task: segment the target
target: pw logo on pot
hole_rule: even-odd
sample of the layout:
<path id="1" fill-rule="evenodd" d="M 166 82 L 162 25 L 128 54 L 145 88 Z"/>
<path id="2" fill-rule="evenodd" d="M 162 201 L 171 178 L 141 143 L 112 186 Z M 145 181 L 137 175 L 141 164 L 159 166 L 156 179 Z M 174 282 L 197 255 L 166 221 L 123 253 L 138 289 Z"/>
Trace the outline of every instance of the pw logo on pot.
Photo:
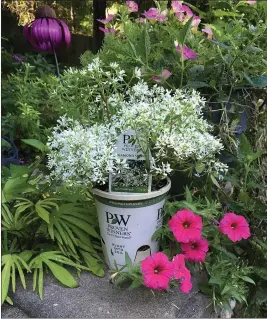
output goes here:
<path id="1" fill-rule="evenodd" d="M 124 226 L 126 226 L 128 222 L 131 215 L 127 215 L 127 221 L 126 218 L 124 215 L 113 214 L 108 212 L 106 212 L 106 219 L 107 223 L 112 224 L 118 224 L 120 226 L 123 222 Z"/>

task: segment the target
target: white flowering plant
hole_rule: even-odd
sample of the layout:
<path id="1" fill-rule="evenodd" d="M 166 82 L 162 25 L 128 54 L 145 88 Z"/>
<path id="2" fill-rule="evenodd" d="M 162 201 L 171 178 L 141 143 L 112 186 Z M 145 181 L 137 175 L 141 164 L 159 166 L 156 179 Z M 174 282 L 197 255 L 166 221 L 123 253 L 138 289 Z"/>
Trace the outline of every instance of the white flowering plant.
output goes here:
<path id="1" fill-rule="evenodd" d="M 58 125 L 54 129 L 48 143 L 49 152 L 48 157 L 48 166 L 51 170 L 51 178 L 66 183 L 71 186 L 86 186 L 93 187 L 108 184 L 110 174 L 116 175 L 120 172 L 126 172 L 129 168 L 126 160 L 121 160 L 116 153 L 116 146 L 117 137 L 122 133 L 130 129 L 135 131 L 137 135 L 133 138 L 132 143 L 137 143 L 144 154 L 146 159 L 146 171 L 144 177 L 151 173 L 154 181 L 165 178 L 174 171 L 178 169 L 194 170 L 195 174 L 211 173 L 218 177 L 226 172 L 227 167 L 216 159 L 216 155 L 222 150 L 223 146 L 220 140 L 211 134 L 212 126 L 204 119 L 202 111 L 206 101 L 194 90 L 169 90 L 157 85 L 149 87 L 147 83 L 139 79 L 134 85 L 126 86 L 124 91 L 117 92 L 104 96 L 99 93 L 100 105 L 103 98 L 105 105 L 102 118 L 95 119 L 95 125 L 91 121 L 80 123 L 65 116 L 58 121 Z M 95 72 L 99 59 L 89 66 L 89 72 Z M 137 80 L 139 70 L 135 70 Z M 132 183 L 135 185 L 137 181 L 133 179 Z M 121 69 L 119 74 L 124 74 Z M 103 87 L 99 87 L 100 93 Z M 91 115 L 94 118 L 93 109 Z M 97 72 L 102 72 L 99 68 Z M 135 176 L 141 180 L 139 176 Z"/>

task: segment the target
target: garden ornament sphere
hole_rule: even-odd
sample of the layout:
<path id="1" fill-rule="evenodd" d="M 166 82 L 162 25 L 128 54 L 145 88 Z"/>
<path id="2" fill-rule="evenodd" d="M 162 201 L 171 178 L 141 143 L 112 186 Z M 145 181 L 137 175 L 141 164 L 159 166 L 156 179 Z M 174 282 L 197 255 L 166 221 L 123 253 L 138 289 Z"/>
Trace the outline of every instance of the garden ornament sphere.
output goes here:
<path id="1" fill-rule="evenodd" d="M 35 16 L 35 20 L 31 22 L 26 24 L 23 31 L 26 38 L 36 50 L 41 51 L 50 52 L 52 53 L 56 51 L 60 48 L 65 47 L 69 45 L 71 41 L 71 35 L 68 27 L 61 19 L 57 19 L 55 11 L 51 7 L 44 5 L 36 10 Z"/>

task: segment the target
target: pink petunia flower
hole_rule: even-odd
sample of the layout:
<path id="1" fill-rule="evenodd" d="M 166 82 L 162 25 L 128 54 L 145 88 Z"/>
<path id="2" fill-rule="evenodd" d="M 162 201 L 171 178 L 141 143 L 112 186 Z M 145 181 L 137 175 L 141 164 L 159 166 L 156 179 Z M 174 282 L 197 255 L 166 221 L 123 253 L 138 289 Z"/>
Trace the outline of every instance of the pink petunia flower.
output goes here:
<path id="1" fill-rule="evenodd" d="M 206 256 L 206 254 L 209 248 L 208 241 L 205 239 L 201 239 L 199 240 L 191 241 L 188 243 L 181 243 L 181 248 L 184 253 L 185 259 L 192 261 L 198 262 L 202 262 L 205 260 Z"/>
<path id="2" fill-rule="evenodd" d="M 172 74 L 171 72 L 165 69 L 161 72 L 160 76 L 154 75 L 156 76 L 152 76 L 152 79 L 156 82 L 161 82 L 163 80 L 167 80 Z"/>
<path id="3" fill-rule="evenodd" d="M 246 2 L 251 5 L 253 5 L 258 1 L 254 0 L 247 0 Z"/>
<path id="4" fill-rule="evenodd" d="M 173 275 L 173 264 L 169 261 L 167 256 L 164 253 L 160 252 L 158 253 L 154 253 L 141 262 L 141 268 L 143 275 L 144 282 L 146 287 L 158 290 L 164 290 L 168 288 L 169 282 Z"/>
<path id="5" fill-rule="evenodd" d="M 114 17 L 114 14 L 109 14 L 107 18 L 105 19 L 98 19 L 96 20 L 104 24 L 105 25 L 109 23 Z"/>
<path id="6" fill-rule="evenodd" d="M 180 1 L 173 1 L 172 0 L 171 5 L 173 12 L 178 13 L 176 12 L 181 12 L 182 2 Z"/>
<path id="7" fill-rule="evenodd" d="M 168 18 L 166 14 L 162 13 L 158 14 L 158 16 L 156 18 L 157 21 L 163 22 L 167 20 L 168 20 Z"/>
<path id="8" fill-rule="evenodd" d="M 246 239 L 250 237 L 251 235 L 249 227 L 249 225 L 244 217 L 236 214 L 232 212 L 228 213 L 226 213 L 222 220 L 220 222 L 219 226 L 219 230 L 224 234 L 228 236 L 228 238 L 234 242 L 239 241 L 243 238 Z"/>
<path id="9" fill-rule="evenodd" d="M 134 1 L 126 1 L 127 8 L 129 12 L 138 12 L 138 4 Z"/>
<path id="10" fill-rule="evenodd" d="M 182 47 L 179 45 L 177 45 L 176 48 L 177 52 L 182 56 L 184 60 L 193 59 L 197 58 L 197 54 L 195 52 L 185 45 Z"/>
<path id="11" fill-rule="evenodd" d="M 181 282 L 180 287 L 180 291 L 183 293 L 189 293 L 191 291 L 192 287 L 192 283 L 190 279 L 186 278 Z"/>
<path id="12" fill-rule="evenodd" d="M 113 28 L 107 28 L 99 27 L 99 30 L 103 31 L 105 34 L 115 34 L 115 29 Z"/>
<path id="13" fill-rule="evenodd" d="M 202 224 L 202 218 L 199 216 L 194 214 L 192 211 L 188 210 L 180 210 L 171 218 L 169 222 L 169 226 L 174 235 L 174 236 L 178 242 L 187 243 L 193 240 L 198 240 L 201 238 Z"/>
<path id="14" fill-rule="evenodd" d="M 202 33 L 203 32 L 207 34 L 209 39 L 213 39 L 214 37 L 214 36 L 213 32 L 211 28 L 207 26 L 206 26 L 202 29 Z"/>
<path id="15" fill-rule="evenodd" d="M 183 254 L 179 254 L 175 256 L 172 262 L 173 264 L 173 270 L 174 274 L 173 275 L 175 279 L 179 280 L 180 284 L 180 291 L 184 293 L 189 293 L 192 288 L 191 278 L 191 274 L 189 270 L 186 268 L 185 263 L 185 257 Z"/>
<path id="16" fill-rule="evenodd" d="M 158 15 L 159 15 L 158 9 L 156 8 L 150 8 L 149 10 L 142 14 L 144 15 L 144 16 L 150 20 L 156 20 Z"/>

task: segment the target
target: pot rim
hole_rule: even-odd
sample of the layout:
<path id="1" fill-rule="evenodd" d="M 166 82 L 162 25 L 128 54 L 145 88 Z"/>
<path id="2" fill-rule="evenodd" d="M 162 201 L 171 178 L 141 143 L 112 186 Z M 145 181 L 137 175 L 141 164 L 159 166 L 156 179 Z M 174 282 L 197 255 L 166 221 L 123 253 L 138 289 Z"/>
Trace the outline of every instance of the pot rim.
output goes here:
<path id="1" fill-rule="evenodd" d="M 170 190 L 171 186 L 171 181 L 169 177 L 166 177 L 167 181 L 167 185 L 166 185 L 162 188 L 160 190 L 148 192 L 149 193 L 123 193 L 115 192 L 117 193 L 111 192 L 107 192 L 100 190 L 96 188 L 92 189 L 92 193 L 97 196 L 104 198 L 113 200 L 118 201 L 123 201 L 130 202 L 144 200 L 155 198 L 167 193 Z"/>

